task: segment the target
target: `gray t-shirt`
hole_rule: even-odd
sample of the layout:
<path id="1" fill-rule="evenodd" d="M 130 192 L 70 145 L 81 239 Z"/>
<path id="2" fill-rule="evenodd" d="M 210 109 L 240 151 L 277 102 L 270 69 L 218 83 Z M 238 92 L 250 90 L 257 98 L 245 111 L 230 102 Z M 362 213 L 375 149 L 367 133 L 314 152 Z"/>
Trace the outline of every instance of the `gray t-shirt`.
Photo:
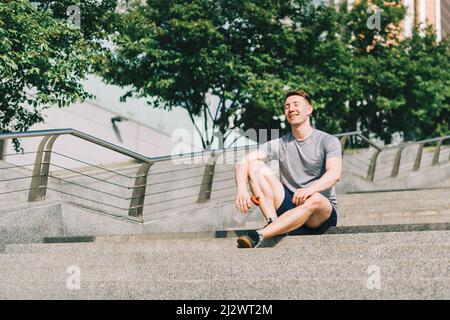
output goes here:
<path id="1" fill-rule="evenodd" d="M 325 132 L 315 129 L 313 132 L 306 140 L 302 141 L 295 139 L 291 133 L 285 135 L 277 139 L 266 142 L 259 147 L 259 151 L 266 155 L 269 160 L 279 160 L 280 174 L 281 181 L 287 188 L 293 192 L 300 188 L 306 187 L 311 184 L 322 176 L 326 169 L 326 158 L 337 157 L 342 158 L 341 147 L 340 141 L 335 137 Z M 334 186 L 320 193 L 328 198 L 334 207 L 337 207 L 336 195 Z"/>

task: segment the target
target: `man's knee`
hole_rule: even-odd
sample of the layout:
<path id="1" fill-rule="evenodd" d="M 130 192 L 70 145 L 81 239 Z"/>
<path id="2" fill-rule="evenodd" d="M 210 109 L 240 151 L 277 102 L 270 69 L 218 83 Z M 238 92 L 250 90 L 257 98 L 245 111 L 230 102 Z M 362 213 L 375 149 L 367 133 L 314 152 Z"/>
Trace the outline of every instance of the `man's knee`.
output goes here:
<path id="1" fill-rule="evenodd" d="M 308 208 L 311 213 L 315 210 L 323 207 L 328 205 L 329 201 L 328 199 L 321 194 L 319 193 L 315 193 L 309 197 L 305 202 L 305 207 Z"/>
<path id="2" fill-rule="evenodd" d="M 264 165 L 265 166 L 264 162 L 260 161 L 254 161 L 249 164 L 248 171 L 249 177 L 254 179 L 261 175 L 263 170 Z"/>
<path id="3" fill-rule="evenodd" d="M 249 166 L 249 175 L 255 177 L 265 177 L 274 175 L 274 174 L 270 168 L 262 161 L 258 161 L 260 160 L 252 162 Z"/>

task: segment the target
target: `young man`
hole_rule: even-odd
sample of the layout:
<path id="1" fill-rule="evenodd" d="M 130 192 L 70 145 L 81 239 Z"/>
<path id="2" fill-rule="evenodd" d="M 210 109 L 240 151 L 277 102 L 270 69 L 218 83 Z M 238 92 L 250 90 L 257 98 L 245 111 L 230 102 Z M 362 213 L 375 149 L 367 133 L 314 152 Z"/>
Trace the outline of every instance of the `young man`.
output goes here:
<path id="1" fill-rule="evenodd" d="M 260 208 L 268 223 L 263 229 L 251 231 L 238 239 L 238 248 L 253 248 L 259 246 L 262 240 L 290 232 L 306 234 L 322 234 L 331 226 L 336 226 L 337 220 L 337 205 L 334 185 L 341 179 L 342 169 L 342 157 L 340 141 L 335 137 L 324 132 L 311 127 L 310 120 L 313 109 L 311 101 L 307 93 L 299 90 L 288 92 L 285 97 L 284 112 L 292 132 L 277 139 L 269 141 L 261 145 L 259 150 L 248 154 L 236 166 L 236 179 L 237 187 L 236 208 L 247 214 L 252 202 L 247 189 L 247 180 L 254 195 L 260 198 Z M 279 161 L 281 182 L 264 163 L 264 159 L 273 159 Z"/>

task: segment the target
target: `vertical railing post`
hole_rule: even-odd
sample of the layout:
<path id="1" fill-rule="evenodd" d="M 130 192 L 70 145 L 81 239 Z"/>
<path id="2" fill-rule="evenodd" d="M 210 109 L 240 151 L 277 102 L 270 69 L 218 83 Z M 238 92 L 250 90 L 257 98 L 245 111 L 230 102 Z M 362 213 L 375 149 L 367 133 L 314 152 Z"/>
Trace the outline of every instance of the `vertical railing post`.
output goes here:
<path id="1" fill-rule="evenodd" d="M 0 139 L 0 160 L 3 160 L 3 154 L 5 153 L 6 147 L 6 141 L 2 139 Z"/>
<path id="2" fill-rule="evenodd" d="M 344 150 L 349 137 L 348 135 L 344 135 L 346 136 L 342 136 L 340 140 L 341 146 L 342 157 L 344 154 Z"/>
<path id="3" fill-rule="evenodd" d="M 376 150 L 372 156 L 369 166 L 368 170 L 367 179 L 371 181 L 375 180 L 374 179 L 376 167 L 376 164 L 379 153 L 380 155 L 381 150 L 377 149 Z"/>
<path id="4" fill-rule="evenodd" d="M 402 147 L 399 147 L 396 153 L 391 174 L 391 177 L 396 177 L 398 174 L 401 161 L 402 151 L 403 151 L 405 147 L 404 146 L 400 146 Z"/>
<path id="5" fill-rule="evenodd" d="M 213 181 L 214 177 L 215 169 L 216 162 L 218 158 L 224 151 L 212 151 L 210 156 L 207 161 L 204 171 L 201 185 L 197 201 L 197 203 L 205 203 L 210 200 Z"/>
<path id="6" fill-rule="evenodd" d="M 60 135 L 54 135 L 52 136 L 45 136 L 41 141 L 38 147 L 35 160 L 33 173 L 30 188 L 28 199 L 29 202 L 36 201 L 45 200 L 47 191 L 48 177 L 51 158 L 51 154 L 53 145 L 55 141 Z"/>
<path id="7" fill-rule="evenodd" d="M 51 160 L 52 148 L 54 143 L 59 136 L 60 135 L 53 135 L 48 141 L 48 142 L 45 147 L 43 156 L 43 160 L 41 169 L 41 173 L 39 191 L 41 199 L 45 199 L 46 197 L 48 181 L 49 167 L 50 169 Z"/>
<path id="8" fill-rule="evenodd" d="M 420 143 L 419 146 L 416 156 L 415 162 L 414 165 L 413 170 L 416 171 L 420 168 L 423 151 L 423 149 L 425 145 L 425 143 Z"/>
<path id="9" fill-rule="evenodd" d="M 134 217 L 142 218 L 143 212 L 143 205 L 144 207 L 146 189 L 148 174 L 150 168 L 153 164 L 153 162 L 146 162 L 141 165 L 138 170 L 136 176 L 131 199 L 129 211 L 128 215 Z"/>
<path id="10" fill-rule="evenodd" d="M 433 158 L 432 162 L 432 166 L 437 165 L 439 163 L 439 159 L 441 147 L 443 140 L 444 139 L 440 140 L 439 140 L 437 144 L 435 149 Z"/>

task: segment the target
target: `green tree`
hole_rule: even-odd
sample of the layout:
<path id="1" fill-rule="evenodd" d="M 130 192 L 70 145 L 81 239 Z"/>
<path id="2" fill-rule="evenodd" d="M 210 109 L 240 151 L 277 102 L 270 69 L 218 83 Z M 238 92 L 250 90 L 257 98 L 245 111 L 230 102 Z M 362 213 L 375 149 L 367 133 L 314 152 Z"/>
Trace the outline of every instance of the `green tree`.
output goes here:
<path id="1" fill-rule="evenodd" d="M 203 127 L 195 126 L 202 139 L 203 146 L 206 147 L 214 140 L 213 129 L 209 135 L 202 134 L 212 128 L 225 133 L 230 126 L 234 115 L 253 98 L 255 84 L 267 75 L 277 74 L 286 62 L 294 57 L 296 49 L 293 34 L 293 30 L 285 20 L 290 11 L 301 11 L 311 20 L 311 12 L 304 9 L 311 6 L 310 1 L 296 1 L 299 5 L 293 8 L 288 1 L 250 1 L 218 0 L 168 1 L 150 0 L 131 5 L 126 13 L 121 16 L 117 35 L 113 39 L 116 47 L 110 58 L 110 63 L 104 74 L 105 79 L 112 83 L 131 88 L 125 98 L 131 96 L 147 97 L 151 105 L 168 109 L 178 106 L 186 109 L 194 124 L 196 116 L 203 116 Z M 216 95 L 219 101 L 218 106 L 214 108 L 206 102 L 208 94 Z M 275 111 L 267 109 L 271 115 Z"/>
<path id="2" fill-rule="evenodd" d="M 80 27 L 79 31 L 83 34 L 84 38 L 93 42 L 100 44 L 112 33 L 115 31 L 116 22 L 115 19 L 118 15 L 114 12 L 120 3 L 120 0 L 34 0 L 33 3 L 39 9 L 51 13 L 53 17 L 62 20 L 67 20 L 71 13 L 69 8 L 75 6 L 79 8 L 80 22 Z"/>
<path id="3" fill-rule="evenodd" d="M 363 0 L 353 6 L 351 10 L 344 4 L 337 11 L 334 7 L 322 6 L 314 8 L 314 19 L 308 22 L 308 27 L 295 34 L 297 56 L 292 60 L 288 59 L 283 65 L 285 73 L 281 72 L 258 80 L 260 85 L 255 85 L 255 99 L 251 100 L 247 110 L 260 109 L 266 105 L 270 109 L 277 108 L 273 104 L 281 105 L 281 101 L 273 99 L 275 92 L 279 91 L 282 83 L 288 84 L 291 88 L 300 85 L 312 94 L 315 104 L 313 120 L 316 127 L 332 132 L 362 130 L 367 136 L 371 133 L 389 142 L 394 131 L 403 133 L 406 139 L 419 139 L 431 136 L 449 134 L 448 120 L 449 114 L 450 49 L 448 40 L 437 43 L 434 31 L 430 26 L 423 35 L 419 35 L 418 30 L 414 30 L 413 37 L 403 39 L 400 26 L 405 14 L 405 10 L 400 1 L 367 1 Z M 273 127 L 273 121 L 261 114 L 254 117 L 243 118 L 246 127 Z M 381 11 L 381 28 L 367 28 L 367 20 L 374 11 L 373 2 Z M 299 18 L 294 15 L 289 17 L 295 23 Z"/>
<path id="4" fill-rule="evenodd" d="M 203 135 L 209 127 L 224 133 L 235 127 L 246 129 L 283 128 L 283 120 L 278 117 L 282 112 L 282 100 L 285 89 L 301 88 L 309 91 L 314 101 L 313 123 L 316 127 L 332 132 L 360 130 L 367 134 L 373 133 L 388 142 L 393 132 L 402 132 L 408 137 L 418 138 L 448 132 L 449 70 L 448 42 L 437 43 L 431 32 L 422 37 L 416 33 L 412 39 L 402 39 L 400 26 L 406 11 L 400 0 L 361 0 L 350 9 L 344 3 L 337 10 L 334 6 L 316 5 L 311 0 L 271 1 L 242 0 L 238 2 L 230 0 L 178 0 L 164 1 L 150 0 L 145 2 L 135 2 L 118 20 L 117 32 L 112 38 L 115 46 L 103 75 L 107 81 L 130 89 L 124 98 L 135 96 L 148 98 L 151 106 L 169 109 L 177 106 L 185 108 L 193 121 L 198 115 L 204 119 L 203 128 L 197 127 L 205 148 L 213 141 L 214 135 Z M 376 8 L 381 9 L 381 27 L 369 28 L 367 23 Z M 217 108 L 208 104 L 208 93 L 217 96 L 219 100 Z"/>
<path id="5" fill-rule="evenodd" d="M 65 20 L 55 19 L 51 12 L 39 9 L 28 1 L 24 0 L 0 2 L 0 131 L 6 132 L 13 131 L 26 131 L 31 125 L 43 121 L 42 111 L 52 106 L 62 107 L 79 100 L 83 100 L 90 95 L 84 90 L 80 82 L 92 68 L 98 58 L 98 50 L 83 38 L 83 34 L 79 30 L 69 27 Z M 18 148 L 18 141 L 14 142 Z"/>

